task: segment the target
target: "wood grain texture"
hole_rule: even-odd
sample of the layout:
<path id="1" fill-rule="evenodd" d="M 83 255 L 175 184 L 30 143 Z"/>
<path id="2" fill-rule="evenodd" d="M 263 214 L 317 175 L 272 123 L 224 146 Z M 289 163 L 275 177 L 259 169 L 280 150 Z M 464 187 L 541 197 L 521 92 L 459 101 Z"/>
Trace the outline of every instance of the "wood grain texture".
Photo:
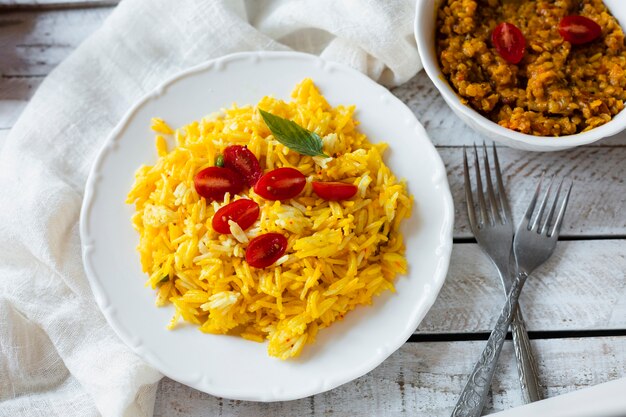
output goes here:
<path id="1" fill-rule="evenodd" d="M 0 129 L 10 129 L 44 77 L 64 59 L 91 33 L 98 28 L 111 11 L 111 7 L 100 8 L 59 10 L 43 10 L 13 11 L 0 13 L 0 48 L 2 55 L 0 62 Z"/>
<path id="2" fill-rule="evenodd" d="M 590 330 L 609 329 L 626 329 L 626 240 L 597 240 L 593 241 L 560 241 L 551 259 L 529 277 L 525 285 L 520 299 L 528 331 Z M 491 332 L 504 301 L 504 294 L 494 268 L 476 244 L 455 244 L 446 281 L 435 303 L 420 325 L 416 333 L 456 333 Z"/>
<path id="3" fill-rule="evenodd" d="M 535 192 L 541 174 L 545 171 L 548 178 L 553 175 L 566 176 L 575 182 L 561 232 L 562 237 L 626 236 L 626 172 L 626 147 L 581 147 L 561 152 L 538 153 L 522 151 L 503 147 L 498 150 L 504 182 L 512 209 L 515 226 L 522 217 Z M 455 205 L 455 218 L 454 237 L 459 238 L 472 238 L 466 213 L 462 161 L 462 149 L 457 147 L 439 147 L 438 150 L 447 168 L 448 178 Z"/>
<path id="4" fill-rule="evenodd" d="M 154 417 L 235 416 L 263 417 L 286 416 L 309 416 L 330 415 L 339 417 L 368 416 L 447 416 L 451 411 L 471 369 L 485 342 L 481 341 L 407 343 L 376 369 L 363 377 L 329 392 L 295 401 L 275 403 L 259 403 L 227 400 L 205 394 L 166 378 L 159 384 Z M 607 337 L 605 338 L 532 341 L 537 357 L 541 382 L 544 387 L 544 396 L 551 397 L 626 376 L 626 337 Z M 485 413 L 497 412 L 522 404 L 516 380 L 512 343 L 508 340 L 504 346 L 496 375 L 493 382 Z"/>
<path id="5" fill-rule="evenodd" d="M 109 14 L 112 8 L 95 8 L 91 9 L 54 10 L 40 11 L 19 11 L 0 14 L 0 46 L 3 51 L 3 58 L 0 64 L 0 73 L 4 79 L 15 77 L 41 77 L 46 75 L 64 59 L 90 34 L 97 29 Z"/>

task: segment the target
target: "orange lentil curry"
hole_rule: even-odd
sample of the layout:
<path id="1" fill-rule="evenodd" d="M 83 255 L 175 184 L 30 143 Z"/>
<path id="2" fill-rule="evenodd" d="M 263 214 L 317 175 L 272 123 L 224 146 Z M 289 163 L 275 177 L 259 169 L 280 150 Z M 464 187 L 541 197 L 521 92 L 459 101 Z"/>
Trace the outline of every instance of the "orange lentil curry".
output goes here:
<path id="1" fill-rule="evenodd" d="M 626 98 L 626 51 L 623 31 L 601 0 L 443 0 L 437 16 L 437 41 L 438 55 L 443 73 L 465 103 L 501 126 L 524 133 L 542 136 L 562 136 L 586 131 L 605 123 L 623 109 Z M 498 54 L 492 42 L 492 31 L 501 22 L 509 22 L 521 30 L 526 42 L 523 58 L 518 64 L 511 64 Z M 600 37 L 584 45 L 572 45 L 559 34 L 559 23 L 563 17 L 577 15 L 591 19 L 602 28 Z"/>

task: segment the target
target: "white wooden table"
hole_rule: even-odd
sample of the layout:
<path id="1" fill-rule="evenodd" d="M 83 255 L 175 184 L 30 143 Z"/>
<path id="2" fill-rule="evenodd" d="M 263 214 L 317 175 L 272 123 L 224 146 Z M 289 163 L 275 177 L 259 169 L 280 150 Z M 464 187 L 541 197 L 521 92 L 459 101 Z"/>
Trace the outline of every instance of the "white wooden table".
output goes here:
<path id="1" fill-rule="evenodd" d="M 538 361 L 544 396 L 550 397 L 626 376 L 626 171 L 626 137 L 625 133 L 599 143 L 565 152 L 539 154 L 501 148 L 499 152 L 516 219 L 520 218 L 521 212 L 542 170 L 568 176 L 576 181 L 561 240 L 553 257 L 526 285 L 522 298 L 527 324 Z M 503 295 L 494 271 L 478 248 L 469 230 L 463 206 L 461 159 L 461 146 L 482 140 L 450 112 L 425 74 L 421 72 L 414 79 L 392 91 L 413 110 L 425 127 L 445 162 L 456 207 L 453 254 L 447 280 L 435 304 L 416 332 L 402 348 L 371 373 L 332 391 L 297 401 L 268 404 L 226 400 L 205 394 L 166 378 L 159 385 L 154 416 L 301 416 L 318 415 L 353 416 L 448 415 L 495 321 Z M 107 17 L 116 1 L 0 0 L 0 148 L 13 124 L 43 78 Z M 506 342 L 487 405 L 486 414 L 521 405 L 511 342 Z"/>

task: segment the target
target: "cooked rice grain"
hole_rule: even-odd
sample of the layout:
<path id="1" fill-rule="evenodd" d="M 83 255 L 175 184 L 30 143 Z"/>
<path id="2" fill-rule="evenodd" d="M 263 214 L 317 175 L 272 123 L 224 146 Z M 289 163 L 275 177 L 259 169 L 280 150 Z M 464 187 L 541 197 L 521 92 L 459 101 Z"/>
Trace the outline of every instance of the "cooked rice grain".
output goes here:
<path id="1" fill-rule="evenodd" d="M 372 145 L 356 128 L 358 122 L 353 118 L 354 106 L 331 107 L 310 79 L 306 79 L 293 91 L 291 103 L 265 96 L 255 107 L 233 107 L 173 131 L 162 119 L 153 119 L 158 159 L 155 165 L 139 167 L 127 201 L 137 207 L 132 223 L 141 236 L 138 249 L 143 270 L 149 275 L 148 285 L 157 291 L 157 306 L 173 303 L 176 313 L 169 326 L 173 328 L 180 319 L 199 325 L 203 332 L 236 335 L 259 342 L 269 338 L 268 354 L 284 359 L 298 356 L 305 344 L 313 342 L 317 331 L 343 318 L 346 313 L 361 304 L 371 304 L 373 296 L 387 290 L 394 290 L 395 275 L 406 273 L 407 267 L 399 225 L 411 212 L 412 200 L 403 181 L 398 181 L 382 160 L 385 144 Z M 198 171 L 212 165 L 224 148 L 234 144 L 246 145 L 258 158 L 264 170 L 287 166 L 298 168 L 309 180 L 300 196 L 284 202 L 263 200 L 250 189 L 236 196 L 226 195 L 224 203 L 208 202 L 197 194 L 193 185 L 193 177 Z M 274 139 L 258 112 L 259 108 L 292 120 L 323 137 L 325 152 L 333 158 L 313 158 L 293 152 Z M 235 236 L 217 234 L 211 227 L 211 220 L 217 209 L 239 198 L 250 198 L 260 205 L 260 219 L 246 231 L 230 224 Z M 283 233 L 289 240 L 287 252 L 274 266 L 264 269 L 251 268 L 244 259 L 248 239 L 269 232 Z M 349 182 L 359 187 L 358 196 L 352 200 L 337 202 L 324 201 L 315 195 L 310 184 L 313 180 Z M 165 134 L 174 141 L 169 147 Z"/>

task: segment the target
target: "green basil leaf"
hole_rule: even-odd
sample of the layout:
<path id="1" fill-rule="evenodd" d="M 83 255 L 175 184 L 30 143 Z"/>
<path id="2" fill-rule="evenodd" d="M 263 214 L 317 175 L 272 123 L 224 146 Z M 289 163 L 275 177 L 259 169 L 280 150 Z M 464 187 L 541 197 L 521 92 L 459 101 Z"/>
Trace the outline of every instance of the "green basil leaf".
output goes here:
<path id="1" fill-rule="evenodd" d="M 292 150 L 301 154 L 309 156 L 318 156 L 329 157 L 323 151 L 323 142 L 319 135 L 304 128 L 292 121 L 272 114 L 259 109 L 261 115 L 273 135 L 278 141 Z"/>

